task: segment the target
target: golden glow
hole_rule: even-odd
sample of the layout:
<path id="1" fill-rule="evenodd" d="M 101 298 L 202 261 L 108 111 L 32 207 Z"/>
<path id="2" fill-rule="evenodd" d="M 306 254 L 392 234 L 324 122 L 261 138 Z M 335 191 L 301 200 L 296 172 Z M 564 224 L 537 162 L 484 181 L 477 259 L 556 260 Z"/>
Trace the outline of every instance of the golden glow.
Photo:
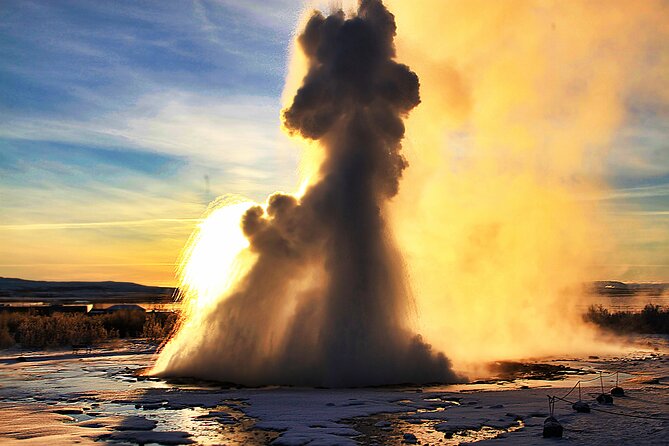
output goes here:
<path id="1" fill-rule="evenodd" d="M 234 282 L 236 275 L 232 273 L 237 271 L 240 254 L 249 244 L 240 227 L 240 221 L 243 214 L 253 203 L 238 197 L 223 196 L 211 204 L 207 213 L 207 217 L 199 224 L 183 252 L 178 274 L 180 279 L 180 292 L 188 311 L 203 311 L 205 307 L 214 303 L 219 297 L 223 296 Z"/>
<path id="2" fill-rule="evenodd" d="M 183 252 L 178 272 L 180 293 L 179 297 L 182 299 L 181 318 L 178 331 L 165 345 L 153 369 L 153 373 L 158 373 L 165 368 L 173 356 L 197 344 L 193 341 L 206 335 L 204 323 L 206 317 L 218 303 L 228 297 L 233 287 L 253 263 L 256 257 L 247 250 L 249 244 L 242 231 L 240 224 L 243 213 L 255 203 L 236 196 L 223 196 L 213 202 L 209 207 L 205 217 L 195 230 Z"/>
<path id="3" fill-rule="evenodd" d="M 582 353 L 605 348 L 599 335 L 581 322 L 580 313 L 588 303 L 580 285 L 607 272 L 594 269 L 597 259 L 616 247 L 595 202 L 579 199 L 605 190 L 600 178 L 606 149 L 625 118 L 626 99 L 652 91 L 667 93 L 667 80 L 659 82 L 668 65 L 664 62 L 657 64 L 647 59 L 649 45 L 655 40 L 666 42 L 667 4 L 662 2 L 532 1 L 439 0 L 386 0 L 398 23 L 398 58 L 416 71 L 421 81 L 422 104 L 409 116 L 404 151 L 410 164 L 391 210 L 395 232 L 410 271 L 411 285 L 417 302 L 419 330 L 461 370 L 482 361 L 567 353 Z"/>

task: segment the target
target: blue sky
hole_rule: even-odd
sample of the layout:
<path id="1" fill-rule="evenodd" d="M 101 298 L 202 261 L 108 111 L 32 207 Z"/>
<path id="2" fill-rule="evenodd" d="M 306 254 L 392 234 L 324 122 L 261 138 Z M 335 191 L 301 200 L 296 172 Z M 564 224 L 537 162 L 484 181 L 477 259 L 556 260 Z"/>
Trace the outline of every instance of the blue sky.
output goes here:
<path id="1" fill-rule="evenodd" d="M 292 189 L 296 179 L 297 152 L 279 130 L 280 99 L 292 29 L 300 11 L 300 3 L 287 1 L 215 1 L 172 2 L 4 1 L 0 7 L 0 205 L 1 276 L 96 279 L 104 277 L 160 282 L 191 230 L 207 203 L 218 194 L 234 192 L 260 200 L 276 189 Z M 110 273 L 110 268 L 130 262 L 133 277 L 122 277 L 128 270 Z M 59 255 L 44 252 L 43 245 L 57 238 Z M 127 261 L 127 253 L 134 254 L 135 261 Z M 155 248 L 162 243 L 164 253 Z"/>
<path id="2" fill-rule="evenodd" d="M 295 190 L 298 151 L 279 130 L 280 100 L 292 31 L 301 9 L 300 1 L 281 0 L 155 1 L 1 1 L 0 6 L 0 262 L 0 276 L 54 279 L 105 279 L 168 283 L 177 253 L 211 198 L 224 193 L 239 193 L 260 201 L 275 190 Z M 625 236 L 623 242 L 630 250 L 654 250 L 655 267 L 644 266 L 644 258 L 631 256 L 629 262 L 637 265 L 630 275 L 650 279 L 669 279 L 669 256 L 661 253 L 669 248 L 669 158 L 667 120 L 639 113 L 620 133 L 606 163 L 613 192 L 604 198 L 611 213 L 627 218 L 643 216 L 643 230 Z"/>

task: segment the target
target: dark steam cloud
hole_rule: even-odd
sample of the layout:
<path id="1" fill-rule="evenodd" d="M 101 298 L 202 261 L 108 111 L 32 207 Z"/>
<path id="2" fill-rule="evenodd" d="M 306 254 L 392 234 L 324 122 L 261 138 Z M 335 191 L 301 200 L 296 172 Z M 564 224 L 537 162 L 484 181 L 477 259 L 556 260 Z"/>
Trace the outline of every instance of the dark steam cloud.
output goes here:
<path id="1" fill-rule="evenodd" d="M 362 0 L 356 15 L 348 18 L 341 10 L 326 17 L 315 11 L 298 40 L 309 61 L 309 70 L 290 107 L 282 113 L 287 130 L 318 141 L 326 153 L 318 182 L 312 185 L 300 199 L 282 193 L 271 196 L 267 209 L 252 207 L 243 217 L 242 228 L 258 258 L 233 295 L 222 301 L 206 322 L 211 333 L 200 347 L 212 354 L 195 365 L 186 356 L 173 358 L 167 374 L 184 374 L 250 385 L 279 384 L 330 386 L 354 386 L 411 383 L 448 382 L 455 379 L 445 356 L 436 353 L 407 327 L 412 300 L 405 283 L 401 256 L 394 246 L 383 217 L 385 202 L 398 193 L 399 181 L 407 163 L 400 151 L 404 130 L 402 118 L 420 102 L 418 76 L 405 65 L 396 62 L 393 40 L 396 32 L 394 17 L 379 0 Z"/>

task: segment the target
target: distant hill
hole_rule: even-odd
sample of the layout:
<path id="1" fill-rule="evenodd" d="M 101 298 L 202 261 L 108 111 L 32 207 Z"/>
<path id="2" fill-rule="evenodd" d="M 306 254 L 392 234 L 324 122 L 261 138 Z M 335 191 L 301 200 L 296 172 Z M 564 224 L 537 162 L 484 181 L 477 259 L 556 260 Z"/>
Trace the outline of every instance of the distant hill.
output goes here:
<path id="1" fill-rule="evenodd" d="M 592 288 L 594 292 L 601 295 L 614 296 L 634 296 L 638 295 L 653 296 L 660 296 L 669 291 L 669 283 L 626 283 L 615 281 L 597 281 L 592 284 Z"/>
<path id="2" fill-rule="evenodd" d="M 0 278 L 0 301 L 10 302 L 14 301 L 80 301 L 103 302 L 140 302 L 170 302 L 175 292 L 175 288 L 168 287 L 148 286 L 127 282 L 65 282 L 37 281 L 14 278 Z"/>
<path id="3" fill-rule="evenodd" d="M 69 282 L 37 281 L 14 278 L 0 278 L 0 302 L 58 302 L 62 303 L 86 301 L 93 303 L 128 303 L 132 302 L 155 303 L 165 303 L 172 302 L 177 289 L 170 287 L 147 286 L 129 282 L 115 282 L 111 281 L 97 282 Z M 605 296 L 661 296 L 665 293 L 669 293 L 669 283 L 625 283 L 617 281 L 597 281 L 589 285 L 591 292 Z"/>

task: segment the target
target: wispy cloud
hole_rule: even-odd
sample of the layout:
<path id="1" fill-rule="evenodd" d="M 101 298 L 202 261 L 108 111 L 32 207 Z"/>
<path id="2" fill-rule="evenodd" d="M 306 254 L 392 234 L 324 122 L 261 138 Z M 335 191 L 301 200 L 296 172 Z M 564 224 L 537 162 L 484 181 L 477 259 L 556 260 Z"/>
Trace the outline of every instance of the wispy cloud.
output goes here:
<path id="1" fill-rule="evenodd" d="M 608 200 L 648 198 L 661 197 L 669 196 L 669 184 L 657 184 L 659 185 L 633 187 L 617 189 L 598 197 L 599 200 Z"/>
<path id="2" fill-rule="evenodd" d="M 298 152 L 293 144 L 280 130 L 280 106 L 277 99 L 251 96 L 215 97 L 180 91 L 172 91 L 140 98 L 134 106 L 124 111 L 96 117 L 87 120 L 46 118 L 10 118 L 0 123 L 0 137 L 38 141 L 51 141 L 81 144 L 93 147 L 121 147 L 192 158 L 205 162 L 231 163 L 244 165 L 257 172 L 264 162 L 294 153 L 290 161 L 296 162 Z"/>
<path id="3" fill-rule="evenodd" d="M 635 114 L 635 110 L 631 110 L 628 124 L 621 130 L 612 144 L 606 159 L 606 170 L 609 180 L 616 184 L 633 184 L 638 181 L 656 178 L 667 178 L 669 174 L 669 141 L 666 136 L 669 132 L 669 112 L 659 110 L 657 114 L 651 115 L 644 113 Z"/>
<path id="4" fill-rule="evenodd" d="M 6 230 L 11 231 L 51 230 L 72 229 L 100 228 L 117 226 L 121 227 L 140 226 L 162 224 L 187 223 L 190 224 L 202 221 L 201 219 L 189 218 L 163 218 L 161 219 L 150 219 L 140 220 L 118 221 L 94 222 L 42 223 L 30 224 L 0 225 L 0 231 Z"/>
<path id="5" fill-rule="evenodd" d="M 228 0 L 214 0 L 206 2 L 196 0 L 195 4 L 208 4 L 209 6 L 223 8 L 255 22 L 266 28 L 285 30 L 292 30 L 306 2 L 291 0 L 248 0 L 244 1 Z M 317 2 L 310 2 L 315 5 Z"/>
<path id="6" fill-rule="evenodd" d="M 669 216 L 669 210 L 665 211 L 664 210 L 656 211 L 637 211 L 632 210 L 628 211 L 622 211 L 617 213 L 635 216 L 634 215 L 638 216 L 659 217 Z"/>

